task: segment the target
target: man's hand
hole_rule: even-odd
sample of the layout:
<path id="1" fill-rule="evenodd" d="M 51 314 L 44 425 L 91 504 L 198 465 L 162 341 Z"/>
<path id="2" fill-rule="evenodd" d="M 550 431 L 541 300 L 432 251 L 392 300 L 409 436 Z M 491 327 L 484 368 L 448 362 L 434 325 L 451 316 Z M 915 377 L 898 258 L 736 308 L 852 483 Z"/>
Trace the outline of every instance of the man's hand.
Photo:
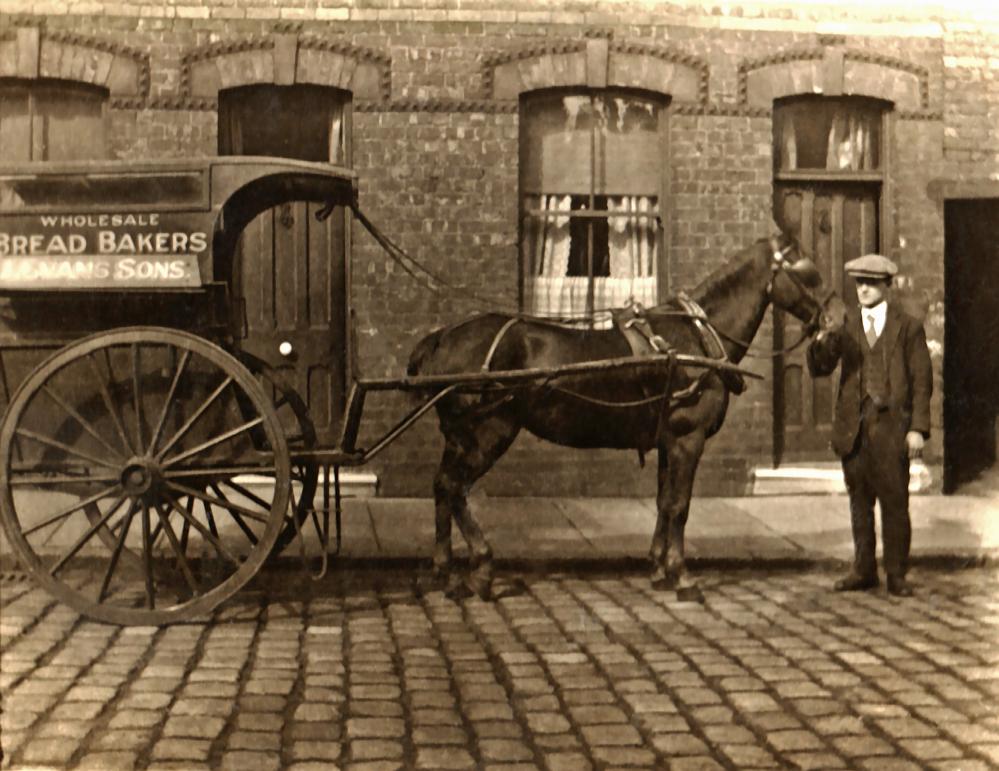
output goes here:
<path id="1" fill-rule="evenodd" d="M 909 460 L 921 457 L 924 444 L 924 439 L 922 434 L 917 431 L 909 431 L 906 435 L 906 442 Z"/>

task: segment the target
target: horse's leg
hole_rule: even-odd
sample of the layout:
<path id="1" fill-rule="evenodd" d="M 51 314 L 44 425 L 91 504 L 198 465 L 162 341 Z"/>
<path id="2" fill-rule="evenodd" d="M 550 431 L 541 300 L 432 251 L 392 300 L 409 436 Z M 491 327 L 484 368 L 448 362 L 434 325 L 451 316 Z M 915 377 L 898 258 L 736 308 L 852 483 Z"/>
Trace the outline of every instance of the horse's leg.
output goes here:
<path id="1" fill-rule="evenodd" d="M 672 588 L 673 579 L 665 572 L 665 558 L 668 545 L 668 516 L 667 511 L 669 484 L 668 469 L 669 465 L 668 454 L 665 449 L 660 449 L 658 454 L 657 499 L 657 515 L 656 524 L 650 548 L 650 559 L 653 569 L 652 582 L 655 589 Z"/>
<path id="2" fill-rule="evenodd" d="M 450 480 L 454 478 L 453 469 L 456 463 L 454 445 L 447 441 L 441 462 L 435 477 L 433 486 L 435 502 L 435 539 L 432 574 L 435 581 L 443 585 L 449 585 L 452 565 L 451 521 L 456 503 L 452 492 L 453 486 Z"/>
<path id="3" fill-rule="evenodd" d="M 492 551 L 468 507 L 467 496 L 473 484 L 491 468 L 510 446 L 521 428 L 513 419 L 494 414 L 471 428 L 447 435 L 448 446 L 435 485 L 435 496 L 438 502 L 437 516 L 438 532 L 437 554 L 450 563 L 450 527 L 448 523 L 446 548 L 441 542 L 441 519 L 446 514 L 453 516 L 471 551 L 470 562 L 469 588 L 484 599 L 490 597 L 493 574 Z M 448 595 L 455 595 L 459 590 L 456 580 L 448 583 Z"/>
<path id="4" fill-rule="evenodd" d="M 706 438 L 704 430 L 699 428 L 683 435 L 667 437 L 661 452 L 665 450 L 668 456 L 668 487 L 665 511 L 667 529 L 664 574 L 674 580 L 678 600 L 703 602 L 703 596 L 695 580 L 686 572 L 685 557 L 685 527 L 687 520 L 695 473 L 705 445 Z"/>

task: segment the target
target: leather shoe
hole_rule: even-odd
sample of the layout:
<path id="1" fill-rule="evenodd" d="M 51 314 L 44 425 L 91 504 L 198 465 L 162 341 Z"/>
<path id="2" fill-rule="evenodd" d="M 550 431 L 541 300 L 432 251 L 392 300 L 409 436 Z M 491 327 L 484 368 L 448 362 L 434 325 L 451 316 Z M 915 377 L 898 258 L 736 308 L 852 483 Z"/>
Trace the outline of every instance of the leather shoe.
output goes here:
<path id="1" fill-rule="evenodd" d="M 837 592 L 844 592 L 868 590 L 878 586 L 878 579 L 876 575 L 872 576 L 862 576 L 855 573 L 851 573 L 846 576 L 835 583 L 833 589 Z"/>
<path id="2" fill-rule="evenodd" d="M 898 576 L 889 576 L 887 579 L 887 590 L 889 594 L 900 597 L 909 597 L 913 596 L 913 587 L 908 583 L 904 577 Z"/>

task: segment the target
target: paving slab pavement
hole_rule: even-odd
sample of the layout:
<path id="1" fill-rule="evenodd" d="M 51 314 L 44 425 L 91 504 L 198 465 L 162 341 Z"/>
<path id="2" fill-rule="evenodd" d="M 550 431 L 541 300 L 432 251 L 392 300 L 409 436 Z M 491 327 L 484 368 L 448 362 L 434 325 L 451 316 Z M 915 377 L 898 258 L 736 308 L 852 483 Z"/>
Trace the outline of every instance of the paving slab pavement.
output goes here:
<path id="1" fill-rule="evenodd" d="M 810 563 L 845 562 L 853 558 L 847 496 L 843 495 L 784 495 L 729 498 L 694 498 L 687 523 L 687 552 L 692 561 L 748 563 L 787 562 Z M 653 498 L 504 498 L 479 496 L 470 498 L 470 507 L 499 561 L 568 561 L 613 559 L 642 559 L 647 555 L 657 517 Z M 913 496 L 910 507 L 913 527 L 912 559 L 990 560 L 999 555 L 999 498 L 984 496 L 925 496 Z M 434 541 L 434 505 L 430 499 L 346 499 L 343 520 L 343 557 L 365 559 L 430 558 Z M 451 538 L 458 556 L 464 553 L 465 543 L 454 525 Z"/>

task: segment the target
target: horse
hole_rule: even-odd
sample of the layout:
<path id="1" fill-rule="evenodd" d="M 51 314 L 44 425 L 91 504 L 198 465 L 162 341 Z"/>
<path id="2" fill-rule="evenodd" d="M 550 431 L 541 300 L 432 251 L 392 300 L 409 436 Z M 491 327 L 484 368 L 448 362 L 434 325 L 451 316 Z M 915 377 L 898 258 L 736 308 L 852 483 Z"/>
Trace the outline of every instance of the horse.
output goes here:
<path id="1" fill-rule="evenodd" d="M 670 368 L 615 368 L 554 379 L 541 379 L 514 387 L 450 393 L 435 406 L 445 445 L 433 485 L 435 504 L 435 542 L 432 566 L 433 578 L 452 597 L 478 595 L 486 600 L 492 595 L 493 552 L 467 506 L 469 489 L 507 452 L 522 428 L 545 440 L 576 448 L 637 449 L 641 455 L 656 448 L 658 457 L 657 518 L 649 554 L 652 565 L 652 584 L 657 590 L 674 589 L 681 600 L 704 602 L 702 593 L 685 566 L 684 536 L 695 474 L 707 440 L 721 429 L 732 392 L 740 392 L 744 384 L 725 370 L 709 367 L 698 370 L 679 364 Z M 782 235 L 747 246 L 706 278 L 691 292 L 649 309 L 636 308 L 631 315 L 644 325 L 651 349 L 723 357 L 735 365 L 744 357 L 771 303 L 805 322 L 805 333 L 813 337 L 838 334 L 845 320 L 845 305 L 835 293 L 823 289 L 819 272 L 794 241 Z M 526 315 L 490 312 L 435 330 L 415 345 L 406 371 L 411 376 L 558 367 L 576 363 L 632 356 L 638 352 L 622 329 L 586 329 Z M 451 522 L 456 522 L 470 549 L 468 576 L 459 577 L 452 563 Z"/>

